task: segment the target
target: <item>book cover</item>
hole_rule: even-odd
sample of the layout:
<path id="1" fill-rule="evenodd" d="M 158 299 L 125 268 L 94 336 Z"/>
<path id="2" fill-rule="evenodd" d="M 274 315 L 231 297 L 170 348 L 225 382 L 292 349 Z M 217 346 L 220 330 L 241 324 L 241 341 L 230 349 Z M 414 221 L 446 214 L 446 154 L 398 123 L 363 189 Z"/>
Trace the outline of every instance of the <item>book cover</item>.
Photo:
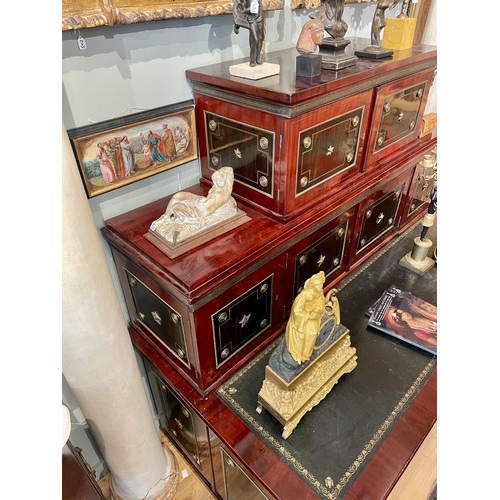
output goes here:
<path id="1" fill-rule="evenodd" d="M 401 290 L 395 286 L 391 286 L 374 305 L 367 325 L 372 327 L 420 348 L 433 354 L 437 354 L 437 307 L 406 291 Z"/>

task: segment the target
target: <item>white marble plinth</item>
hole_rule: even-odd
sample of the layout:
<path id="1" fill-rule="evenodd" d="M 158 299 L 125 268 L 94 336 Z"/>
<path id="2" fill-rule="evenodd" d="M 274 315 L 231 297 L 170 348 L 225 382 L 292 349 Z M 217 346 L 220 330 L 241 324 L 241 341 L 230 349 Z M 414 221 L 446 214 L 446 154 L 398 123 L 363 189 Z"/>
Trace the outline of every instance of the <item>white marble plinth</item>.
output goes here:
<path id="1" fill-rule="evenodd" d="M 249 79 L 256 80 L 275 75 L 279 73 L 280 68 L 279 64 L 269 63 L 258 64 L 252 67 L 248 62 L 230 66 L 229 70 L 231 75 L 245 78 Z"/>

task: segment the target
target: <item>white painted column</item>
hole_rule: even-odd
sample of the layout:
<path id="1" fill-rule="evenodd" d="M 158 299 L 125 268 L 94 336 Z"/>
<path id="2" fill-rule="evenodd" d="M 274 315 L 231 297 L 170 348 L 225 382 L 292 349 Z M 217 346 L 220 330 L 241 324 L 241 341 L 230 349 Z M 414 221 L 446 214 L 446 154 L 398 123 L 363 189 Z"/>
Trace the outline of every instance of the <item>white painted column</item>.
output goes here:
<path id="1" fill-rule="evenodd" d="M 178 478 L 174 456 L 162 446 L 153 421 L 125 321 L 102 247 L 103 243 L 96 228 L 66 131 L 63 126 L 62 151 L 62 294 L 63 300 L 62 365 L 63 373 L 79 404 L 111 472 L 112 480 L 111 487 L 115 497 L 126 500 L 169 498 L 177 485 Z"/>

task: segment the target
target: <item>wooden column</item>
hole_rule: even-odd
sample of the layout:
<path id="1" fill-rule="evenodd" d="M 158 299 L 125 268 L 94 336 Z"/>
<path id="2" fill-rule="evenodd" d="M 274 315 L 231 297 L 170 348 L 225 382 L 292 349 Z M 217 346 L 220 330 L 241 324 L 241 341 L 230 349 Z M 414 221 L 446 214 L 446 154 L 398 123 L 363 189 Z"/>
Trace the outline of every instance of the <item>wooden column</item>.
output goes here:
<path id="1" fill-rule="evenodd" d="M 173 455 L 162 446 L 153 421 L 127 328 L 102 247 L 103 243 L 96 228 L 67 134 L 63 125 L 62 134 L 62 295 L 63 299 L 62 346 L 62 366 L 64 375 L 76 398 L 111 472 L 112 479 L 111 486 L 114 496 L 125 500 L 169 498 L 177 486 L 178 476 Z"/>

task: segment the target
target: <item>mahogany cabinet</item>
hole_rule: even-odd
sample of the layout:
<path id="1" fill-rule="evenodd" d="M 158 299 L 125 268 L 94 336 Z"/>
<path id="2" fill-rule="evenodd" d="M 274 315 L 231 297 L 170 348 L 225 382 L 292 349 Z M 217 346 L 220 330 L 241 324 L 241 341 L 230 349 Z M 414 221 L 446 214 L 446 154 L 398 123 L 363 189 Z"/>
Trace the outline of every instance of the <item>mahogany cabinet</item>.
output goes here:
<path id="1" fill-rule="evenodd" d="M 325 69 L 313 79 L 295 76 L 295 49 L 267 54 L 266 60 L 280 65 L 279 75 L 255 81 L 231 76 L 228 68 L 238 60 L 186 71 L 194 92 L 201 170 L 200 183 L 185 190 L 205 196 L 211 186 L 211 176 L 220 167 L 231 166 L 235 173 L 233 196 L 250 221 L 172 260 L 144 237 L 151 223 L 164 213 L 171 195 L 107 220 L 101 231 L 112 252 L 130 318 L 131 338 L 145 360 L 162 428 L 186 455 L 214 493 L 224 499 L 248 494 L 248 498 L 276 497 L 274 489 L 267 487 L 266 473 L 245 457 L 237 438 L 228 438 L 221 417 L 239 427 L 236 417 L 215 402 L 214 390 L 283 333 L 293 300 L 308 277 L 323 269 L 326 276 L 325 290 L 335 286 L 425 213 L 435 174 L 437 139 L 431 135 L 419 137 L 423 113 L 437 62 L 436 47 L 417 46 L 383 60 L 359 60 L 355 66 L 336 72 Z M 268 457 L 265 445 L 244 433 L 252 443 L 252 453 L 259 451 Z M 367 40 L 353 41 L 349 50 L 355 50 Z M 276 473 L 286 475 L 286 469 L 274 464 Z M 295 484 L 304 499 L 309 497 L 305 490 Z"/>

